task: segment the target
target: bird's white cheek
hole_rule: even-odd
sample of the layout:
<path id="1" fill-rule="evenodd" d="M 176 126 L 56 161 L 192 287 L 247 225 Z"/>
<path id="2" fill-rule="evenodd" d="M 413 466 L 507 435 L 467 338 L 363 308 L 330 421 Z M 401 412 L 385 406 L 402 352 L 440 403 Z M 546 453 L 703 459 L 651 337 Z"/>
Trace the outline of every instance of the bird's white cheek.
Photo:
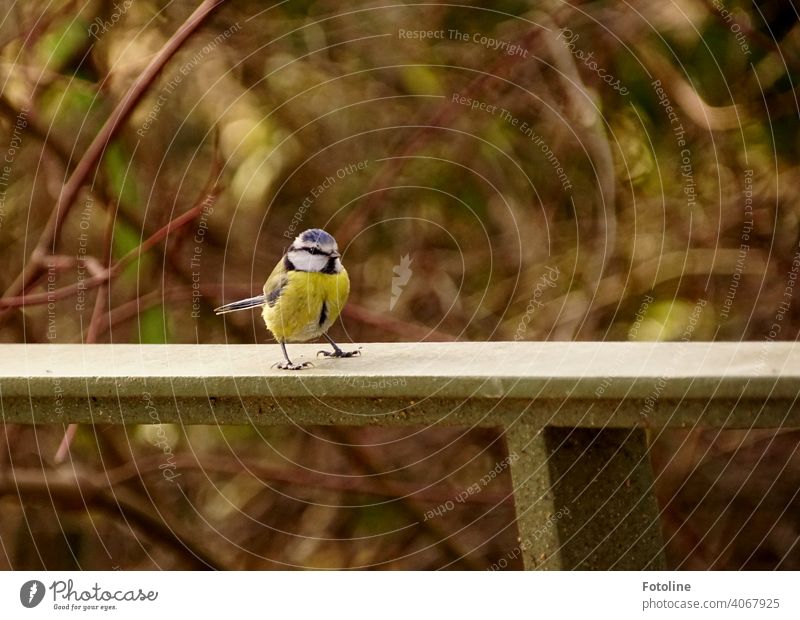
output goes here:
<path id="1" fill-rule="evenodd" d="M 322 270 L 326 266 L 328 258 L 322 255 L 312 255 L 307 252 L 297 251 L 289 252 L 289 259 L 297 271 L 317 272 Z"/>

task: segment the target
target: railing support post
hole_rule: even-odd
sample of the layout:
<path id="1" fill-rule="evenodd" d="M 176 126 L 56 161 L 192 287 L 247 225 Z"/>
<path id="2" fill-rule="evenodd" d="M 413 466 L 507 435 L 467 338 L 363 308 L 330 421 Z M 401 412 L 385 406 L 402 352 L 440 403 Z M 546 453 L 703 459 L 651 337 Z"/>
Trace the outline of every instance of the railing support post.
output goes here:
<path id="1" fill-rule="evenodd" d="M 652 471 L 647 452 L 646 434 L 643 429 L 535 427 L 516 422 L 506 430 L 519 529 L 519 546 L 526 569 L 608 569 L 633 570 L 665 568 L 658 507 L 654 494 Z"/>

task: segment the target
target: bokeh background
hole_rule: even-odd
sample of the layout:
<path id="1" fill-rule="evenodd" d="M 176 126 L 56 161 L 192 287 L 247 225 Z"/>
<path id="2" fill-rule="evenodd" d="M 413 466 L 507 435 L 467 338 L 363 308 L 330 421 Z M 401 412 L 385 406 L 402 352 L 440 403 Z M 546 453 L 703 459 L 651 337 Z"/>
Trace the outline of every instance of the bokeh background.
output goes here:
<path id="1" fill-rule="evenodd" d="M 796 340 L 800 321 L 797 304 L 783 294 L 798 254 L 800 201 L 798 72 L 800 68 L 798 13 L 791 0 L 554 1 L 427 3 L 228 0 L 192 23 L 197 2 L 144 0 L 27 2 L 2 0 L 0 15 L 0 343 L 258 343 L 270 340 L 257 312 L 215 318 L 213 307 L 257 292 L 292 237 L 307 227 L 323 227 L 337 237 L 352 284 L 351 300 L 332 334 L 338 341 L 547 340 Z M 487 429 L 230 428 L 161 426 L 56 428 L 4 425 L 0 434 L 0 567 L 22 569 L 375 567 L 380 568 L 488 568 L 515 547 L 517 535 L 507 470 L 482 493 L 431 520 L 424 516 L 482 477 L 507 455 L 501 434 Z M 669 564 L 675 568 L 800 568 L 800 430 L 714 432 L 696 428 L 652 434 L 651 445 Z M 164 48 L 176 48 L 123 117 L 113 115 Z M 180 488 L 163 480 L 163 445 L 182 476 Z M 176 31 L 189 20 L 194 34 L 176 45 Z M 100 135 L 97 161 L 86 161 Z"/>

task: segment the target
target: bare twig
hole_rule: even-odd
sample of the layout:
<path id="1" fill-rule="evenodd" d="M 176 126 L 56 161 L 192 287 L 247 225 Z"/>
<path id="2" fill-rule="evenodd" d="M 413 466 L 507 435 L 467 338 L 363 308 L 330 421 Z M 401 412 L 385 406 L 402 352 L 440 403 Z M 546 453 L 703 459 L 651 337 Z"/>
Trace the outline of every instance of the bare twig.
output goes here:
<path id="1" fill-rule="evenodd" d="M 88 511 L 94 509 L 114 518 L 122 518 L 126 524 L 131 525 L 151 539 L 171 549 L 178 556 L 195 568 L 208 569 L 226 569 L 225 563 L 205 551 L 185 533 L 181 533 L 148 510 L 138 499 L 121 489 L 115 489 L 112 493 L 88 478 L 68 473 L 51 474 L 44 476 L 39 472 L 16 468 L 0 473 L 0 496 L 15 496 L 22 500 L 27 497 L 38 497 L 67 509 Z"/>
<path id="2" fill-rule="evenodd" d="M 748 103 L 725 106 L 712 106 L 705 102 L 698 92 L 684 76 L 669 62 L 646 45 L 638 44 L 637 50 L 641 59 L 661 82 L 668 93 L 673 96 L 676 102 L 695 125 L 707 131 L 737 129 L 741 127 L 753 111 L 753 105 Z"/>
<path id="3" fill-rule="evenodd" d="M 110 304 L 110 279 L 99 286 L 92 314 L 85 339 L 85 343 L 96 343 L 98 336 L 97 325 L 102 313 L 102 308 Z M 112 268 L 112 250 L 114 229 L 119 208 L 119 201 L 114 201 L 106 214 L 107 218 L 104 246 L 104 252 L 103 263 L 106 267 L 107 272 L 110 272 Z"/>
<path id="4" fill-rule="evenodd" d="M 192 299 L 192 290 L 190 285 L 168 289 L 158 289 L 144 294 L 136 298 L 115 307 L 106 314 L 100 316 L 96 328 L 98 337 L 104 334 L 112 327 L 137 316 L 144 310 L 164 302 Z"/>
<path id="5" fill-rule="evenodd" d="M 107 146 L 118 132 L 168 62 L 189 38 L 225 0 L 204 0 L 166 43 L 127 91 L 86 151 L 62 189 L 54 209 L 28 261 L 20 274 L 6 291 L 3 297 L 13 299 L 20 295 L 24 299 L 26 290 L 42 273 L 41 255 L 51 252 L 67 214 L 76 199 L 81 188 L 102 157 Z M 0 304 L 0 318 L 11 308 L 24 304 Z"/>
<path id="6" fill-rule="evenodd" d="M 101 288 L 96 300 L 86 340 L 87 343 L 95 343 L 99 332 L 99 324 L 102 307 L 108 304 L 110 297 L 110 279 L 122 270 L 125 261 L 130 261 L 138 257 L 152 247 L 171 232 L 192 221 L 201 213 L 209 198 L 218 196 L 221 191 L 219 182 L 222 163 L 217 149 L 207 184 L 196 201 L 194 206 L 185 213 L 172 220 L 144 242 L 124 256 L 115 264 L 111 266 L 111 260 L 113 232 L 116 208 L 110 212 L 106 231 L 105 260 L 109 266 L 103 274 L 104 278 L 100 283 Z M 72 441 L 77 430 L 78 424 L 70 424 L 67 429 L 54 458 L 57 464 L 65 459 Z"/>
<path id="7" fill-rule="evenodd" d="M 193 221 L 201 212 L 204 205 L 202 201 L 186 212 L 172 220 L 166 225 L 157 231 L 140 245 L 129 252 L 121 258 L 110 268 L 97 275 L 87 279 L 81 283 L 77 282 L 48 292 L 4 298 L 0 298 L 0 307 L 18 307 L 44 304 L 56 300 L 67 298 L 77 293 L 80 287 L 85 290 L 94 289 L 117 275 L 130 263 L 167 237 L 170 233 Z M 204 194 L 205 199 L 209 194 Z"/>

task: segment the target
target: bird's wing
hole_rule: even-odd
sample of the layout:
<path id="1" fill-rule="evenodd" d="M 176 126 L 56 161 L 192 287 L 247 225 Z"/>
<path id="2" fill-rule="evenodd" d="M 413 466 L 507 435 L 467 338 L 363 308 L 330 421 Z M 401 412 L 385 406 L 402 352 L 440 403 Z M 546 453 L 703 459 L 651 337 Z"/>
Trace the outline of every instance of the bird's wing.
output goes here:
<path id="1" fill-rule="evenodd" d="M 275 267 L 265 283 L 263 290 L 267 305 L 271 307 L 275 305 L 288 281 L 288 278 L 283 258 L 281 259 Z"/>

